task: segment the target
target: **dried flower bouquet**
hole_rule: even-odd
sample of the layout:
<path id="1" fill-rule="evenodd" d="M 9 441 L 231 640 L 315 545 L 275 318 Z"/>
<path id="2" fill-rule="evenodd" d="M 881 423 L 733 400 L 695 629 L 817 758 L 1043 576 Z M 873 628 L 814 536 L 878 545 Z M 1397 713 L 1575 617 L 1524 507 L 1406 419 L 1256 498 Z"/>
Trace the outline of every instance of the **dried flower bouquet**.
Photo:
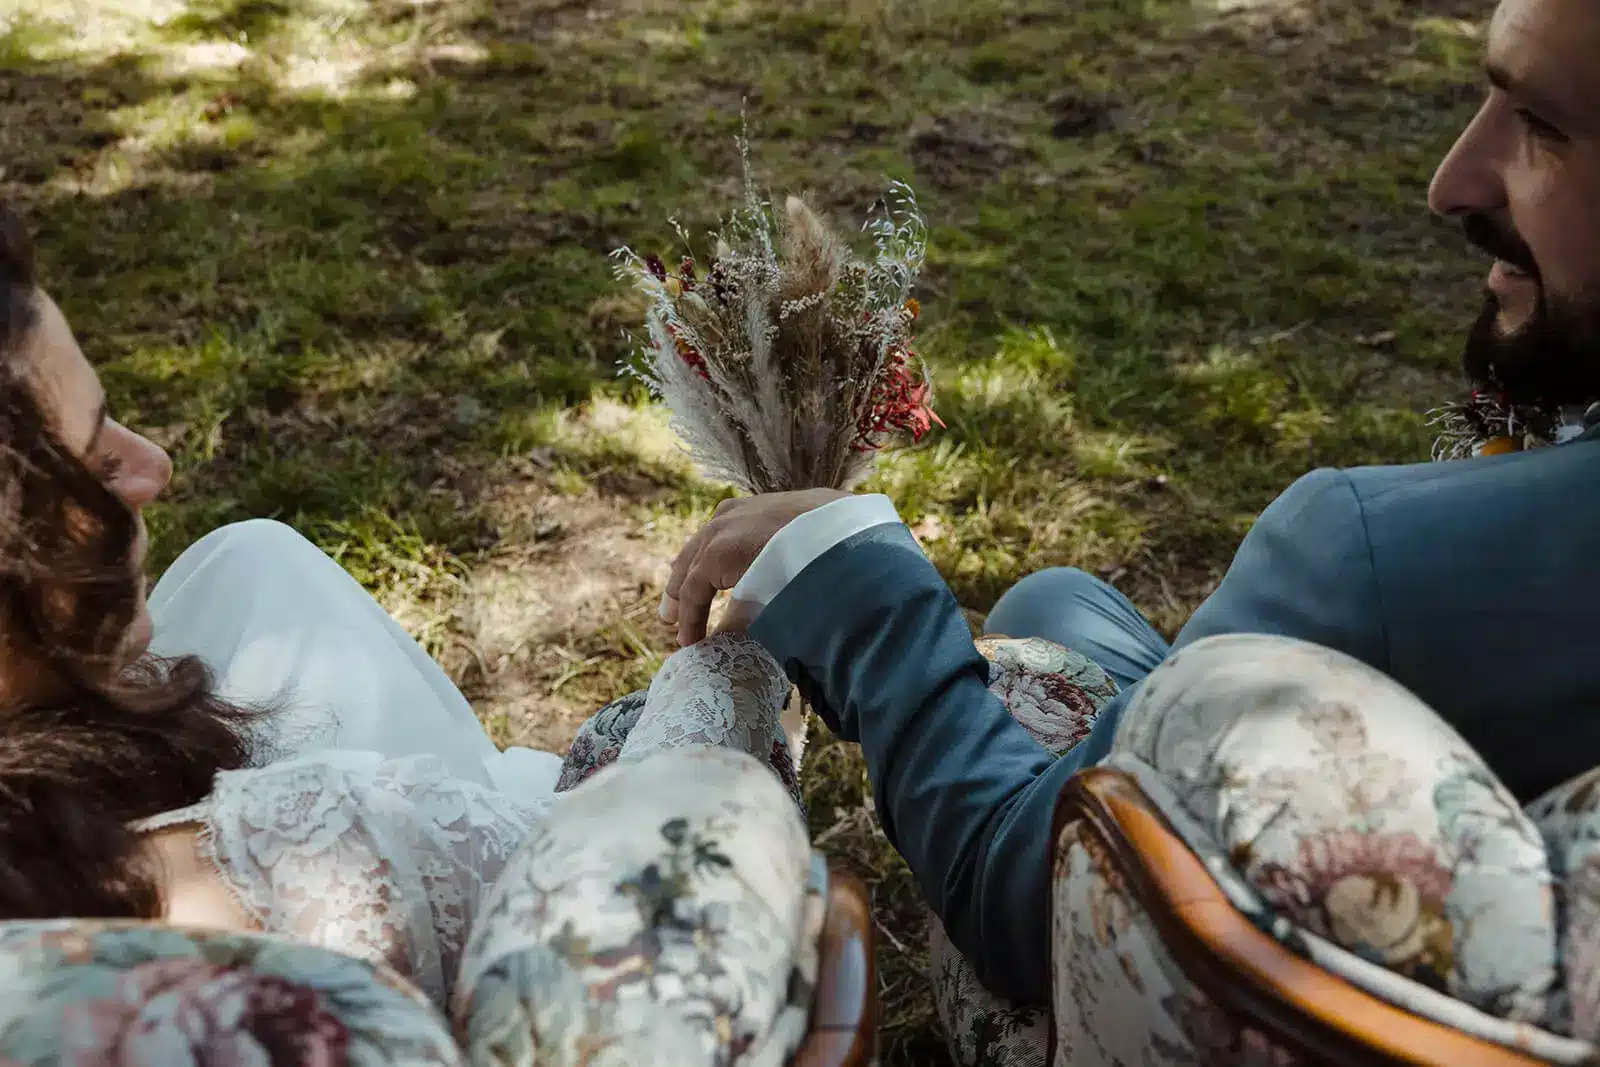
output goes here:
<path id="1" fill-rule="evenodd" d="M 619 279 L 632 284 L 647 297 L 646 338 L 630 368 L 671 411 L 673 426 L 704 473 L 752 494 L 810 488 L 851 488 L 870 472 L 876 454 L 897 440 L 919 440 L 939 420 L 930 406 L 931 388 L 911 344 L 920 306 L 910 293 L 925 259 L 925 227 L 910 188 L 895 183 L 883 212 L 866 224 L 876 249 L 870 259 L 859 259 L 800 198 L 788 197 L 781 215 L 757 194 L 751 180 L 747 146 L 741 141 L 745 163 L 745 202 L 712 238 L 715 252 L 703 269 L 687 254 L 673 271 L 657 256 L 620 248 L 614 255 Z M 691 240 L 677 227 L 687 251 Z"/>

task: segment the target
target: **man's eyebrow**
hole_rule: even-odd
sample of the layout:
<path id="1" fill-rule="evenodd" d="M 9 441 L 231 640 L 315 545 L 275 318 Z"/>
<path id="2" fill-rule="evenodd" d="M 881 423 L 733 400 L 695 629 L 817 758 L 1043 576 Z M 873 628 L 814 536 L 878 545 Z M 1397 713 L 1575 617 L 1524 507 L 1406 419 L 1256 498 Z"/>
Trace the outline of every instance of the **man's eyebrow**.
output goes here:
<path id="1" fill-rule="evenodd" d="M 1567 126 L 1572 120 L 1572 116 L 1555 98 L 1542 92 L 1538 88 L 1518 79 L 1504 66 L 1491 60 L 1485 64 L 1486 77 L 1495 88 L 1526 103 L 1539 117 L 1561 126 Z"/>

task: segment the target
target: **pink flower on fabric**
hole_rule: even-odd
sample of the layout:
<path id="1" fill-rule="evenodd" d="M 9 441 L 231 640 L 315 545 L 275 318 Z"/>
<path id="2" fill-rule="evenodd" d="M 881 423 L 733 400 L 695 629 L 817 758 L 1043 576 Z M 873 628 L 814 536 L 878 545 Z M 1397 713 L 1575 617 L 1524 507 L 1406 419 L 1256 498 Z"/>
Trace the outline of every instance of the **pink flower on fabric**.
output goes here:
<path id="1" fill-rule="evenodd" d="M 336 1067 L 345 1062 L 349 1039 L 345 1026 L 327 1010 L 317 992 L 277 976 L 257 974 L 241 966 L 221 965 L 191 957 L 139 963 L 120 977 L 113 995 L 69 1005 L 62 1026 L 68 1037 L 68 1062 L 76 1067 L 273 1067 L 292 1064 L 298 1067 Z"/>
<path id="2" fill-rule="evenodd" d="M 1449 970 L 1452 935 L 1446 915 L 1446 903 L 1452 884 L 1452 873 L 1441 863 L 1434 849 L 1413 834 L 1343 829 L 1302 840 L 1290 864 L 1264 863 L 1249 876 L 1269 903 L 1288 916 L 1346 948 L 1372 956 L 1391 967 L 1410 968 L 1426 964 L 1442 975 Z"/>
<path id="3" fill-rule="evenodd" d="M 1350 828 L 1311 837 L 1300 842 L 1292 866 L 1262 865 L 1260 889 L 1276 904 L 1314 904 L 1324 899 L 1332 888 L 1346 878 L 1356 876 L 1395 878 L 1412 884 L 1422 899 L 1441 908 L 1451 889 L 1452 873 L 1441 864 L 1434 849 L 1411 832 L 1394 833 L 1376 832 Z"/>
<path id="4" fill-rule="evenodd" d="M 1079 687 L 1060 675 L 1012 669 L 997 669 L 988 688 L 1004 703 L 1011 714 L 1041 745 L 1054 752 L 1064 753 L 1088 736 L 1098 710 L 1094 701 Z"/>

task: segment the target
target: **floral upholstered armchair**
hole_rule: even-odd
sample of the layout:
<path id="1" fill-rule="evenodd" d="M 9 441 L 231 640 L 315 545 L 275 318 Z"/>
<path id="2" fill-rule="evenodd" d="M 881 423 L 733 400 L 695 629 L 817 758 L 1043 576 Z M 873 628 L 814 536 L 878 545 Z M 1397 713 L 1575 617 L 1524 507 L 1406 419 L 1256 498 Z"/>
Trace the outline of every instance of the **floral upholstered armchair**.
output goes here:
<path id="1" fill-rule="evenodd" d="M 1053 1001 L 1048 1012 L 1007 1006 L 984 993 L 934 925 L 934 954 L 941 1009 L 958 1063 L 1012 1067 L 1198 1064 L 1404 1063 L 1446 1066 L 1600 1062 L 1600 769 L 1523 807 L 1443 719 L 1388 679 L 1342 654 L 1285 639 L 1235 635 L 1194 644 L 1154 673 L 1126 710 L 1107 763 L 1072 778 L 1058 801 L 1051 882 Z M 1054 686 L 1075 686 L 1074 699 L 1053 698 L 1050 714 L 1103 704 L 1103 676 L 1080 656 L 1039 642 L 990 642 L 997 683 L 1017 692 L 1019 662 L 1050 662 Z"/>
<path id="2" fill-rule="evenodd" d="M 0 924 L 0 1066 L 293 1067 L 628 1065 L 854 1067 L 870 1060 L 875 980 L 866 899 L 861 884 L 831 871 L 811 849 L 789 793 L 760 760 L 725 749 L 677 749 L 613 769 L 562 798 L 562 810 L 527 842 L 483 903 L 447 1013 L 384 967 L 274 937 L 178 929 L 155 923 L 68 920 Z"/>

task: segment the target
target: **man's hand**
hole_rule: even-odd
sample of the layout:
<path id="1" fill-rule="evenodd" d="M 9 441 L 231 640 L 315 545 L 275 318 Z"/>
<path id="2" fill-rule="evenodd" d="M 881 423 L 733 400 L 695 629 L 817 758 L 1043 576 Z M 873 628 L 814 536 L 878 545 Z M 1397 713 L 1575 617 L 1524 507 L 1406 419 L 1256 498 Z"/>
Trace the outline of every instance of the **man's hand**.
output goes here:
<path id="1" fill-rule="evenodd" d="M 764 548 L 794 518 L 851 494 L 836 490 L 818 489 L 723 500 L 710 522 L 691 538 L 673 563 L 661 609 L 663 621 L 677 624 L 679 645 L 687 646 L 704 639 L 711 605 L 718 591 L 734 588 Z M 749 624 L 748 611 L 736 604 L 730 609 L 730 625 Z"/>

